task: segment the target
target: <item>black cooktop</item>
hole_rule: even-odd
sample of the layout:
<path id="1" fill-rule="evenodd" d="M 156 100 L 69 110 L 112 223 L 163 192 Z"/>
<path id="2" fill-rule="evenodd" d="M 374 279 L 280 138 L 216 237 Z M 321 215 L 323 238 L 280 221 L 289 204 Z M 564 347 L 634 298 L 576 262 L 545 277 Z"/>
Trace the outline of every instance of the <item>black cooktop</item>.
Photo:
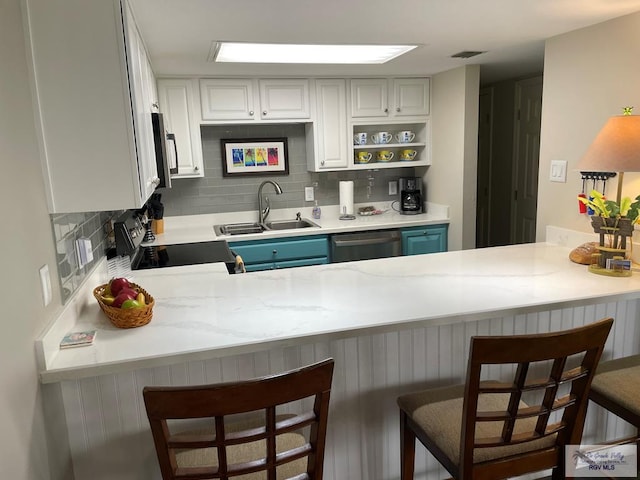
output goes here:
<path id="1" fill-rule="evenodd" d="M 192 243 L 146 246 L 140 246 L 132 258 L 132 270 L 137 270 L 190 265 L 222 262 L 226 263 L 228 267 L 235 263 L 235 258 L 226 241 L 221 240 L 219 241 L 212 241 Z"/>

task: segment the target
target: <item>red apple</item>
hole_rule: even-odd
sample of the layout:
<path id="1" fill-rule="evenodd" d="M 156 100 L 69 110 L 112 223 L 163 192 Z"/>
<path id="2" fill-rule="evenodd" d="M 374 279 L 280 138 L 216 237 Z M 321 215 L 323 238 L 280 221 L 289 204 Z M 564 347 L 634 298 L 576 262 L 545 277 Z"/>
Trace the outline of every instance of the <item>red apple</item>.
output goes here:
<path id="1" fill-rule="evenodd" d="M 126 287 L 130 287 L 130 282 L 125 278 L 115 278 L 110 281 L 109 286 L 112 296 L 116 297 L 122 289 Z"/>
<path id="2" fill-rule="evenodd" d="M 116 296 L 112 304 L 113 307 L 117 308 L 121 308 L 122 304 L 127 300 L 134 299 L 136 298 L 137 294 L 135 291 L 131 290 L 132 291 L 127 291 L 121 292 Z"/>
<path id="3" fill-rule="evenodd" d="M 119 291 L 118 295 L 121 295 L 125 293 L 129 295 L 130 297 L 134 299 L 137 297 L 138 293 L 139 292 L 135 290 L 131 287 L 124 287 Z"/>

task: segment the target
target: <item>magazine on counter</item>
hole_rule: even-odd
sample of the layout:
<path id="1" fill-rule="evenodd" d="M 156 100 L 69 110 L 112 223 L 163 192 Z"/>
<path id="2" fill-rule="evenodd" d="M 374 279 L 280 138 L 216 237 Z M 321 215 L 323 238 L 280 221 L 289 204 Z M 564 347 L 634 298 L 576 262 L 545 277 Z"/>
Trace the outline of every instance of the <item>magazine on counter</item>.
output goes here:
<path id="1" fill-rule="evenodd" d="M 96 330 L 89 331 L 72 332 L 64 336 L 60 343 L 60 349 L 75 347 L 92 345 L 94 341 L 96 334 Z"/>

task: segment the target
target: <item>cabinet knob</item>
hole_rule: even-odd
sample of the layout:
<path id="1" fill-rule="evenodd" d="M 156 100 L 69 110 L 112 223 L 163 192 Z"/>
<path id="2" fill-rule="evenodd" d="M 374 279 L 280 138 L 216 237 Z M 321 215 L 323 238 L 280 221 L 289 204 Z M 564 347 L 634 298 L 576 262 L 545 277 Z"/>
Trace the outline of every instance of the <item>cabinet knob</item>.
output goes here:
<path id="1" fill-rule="evenodd" d="M 267 115 L 267 111 L 266 110 L 261 113 L 265 116 Z"/>
<path id="2" fill-rule="evenodd" d="M 321 160 L 320 164 L 323 166 L 325 165 L 325 160 Z"/>
<path id="3" fill-rule="evenodd" d="M 198 166 L 194 166 L 194 170 L 197 171 L 199 171 L 199 167 Z"/>
<path id="4" fill-rule="evenodd" d="M 388 108 L 385 108 L 384 111 L 384 113 L 388 113 Z"/>
<path id="5" fill-rule="evenodd" d="M 249 115 L 252 116 L 254 115 L 254 111 L 249 111 Z"/>
<path id="6" fill-rule="evenodd" d="M 400 112 L 401 111 L 400 107 L 397 107 L 396 110 L 396 112 Z"/>
<path id="7" fill-rule="evenodd" d="M 277 255 L 277 251 L 275 248 L 272 253 L 273 253 L 274 256 Z"/>

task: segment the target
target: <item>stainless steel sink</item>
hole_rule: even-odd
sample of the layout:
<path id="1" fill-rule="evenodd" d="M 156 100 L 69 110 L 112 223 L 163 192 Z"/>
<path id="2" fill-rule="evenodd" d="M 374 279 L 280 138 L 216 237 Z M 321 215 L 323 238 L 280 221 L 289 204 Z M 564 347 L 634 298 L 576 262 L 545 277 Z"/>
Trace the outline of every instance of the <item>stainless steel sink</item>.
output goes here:
<path id="1" fill-rule="evenodd" d="M 318 227 L 318 225 L 311 221 L 306 219 L 295 219 L 293 220 L 283 220 L 267 222 L 266 225 L 267 229 L 272 230 L 279 230 L 294 229 L 314 227 Z"/>
<path id="2" fill-rule="evenodd" d="M 257 222 L 251 223 L 243 223 L 216 225 L 214 226 L 214 230 L 217 235 L 239 235 L 260 233 L 266 230 L 284 230 L 314 227 L 320 228 L 319 226 L 310 220 L 302 218 L 303 219 L 282 220 L 272 221 L 265 224 L 261 224 Z"/>
<path id="3" fill-rule="evenodd" d="M 257 223 L 238 223 L 236 224 L 215 225 L 214 230 L 217 235 L 236 235 L 249 234 L 260 233 L 265 230 L 265 226 L 261 224 Z"/>

